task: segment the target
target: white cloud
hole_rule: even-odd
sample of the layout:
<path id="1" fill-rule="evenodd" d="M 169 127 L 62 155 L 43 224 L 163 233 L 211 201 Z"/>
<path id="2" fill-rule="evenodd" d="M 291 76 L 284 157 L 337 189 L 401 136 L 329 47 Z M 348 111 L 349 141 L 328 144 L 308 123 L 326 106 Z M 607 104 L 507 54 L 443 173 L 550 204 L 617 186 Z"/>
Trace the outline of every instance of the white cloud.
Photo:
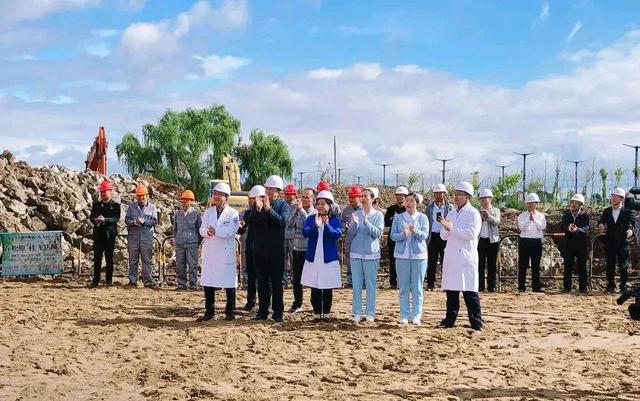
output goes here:
<path id="1" fill-rule="evenodd" d="M 92 43 L 85 44 L 85 51 L 90 54 L 97 57 L 103 58 L 109 56 L 111 53 L 111 47 L 108 43 L 100 42 L 96 42 Z"/>
<path id="2" fill-rule="evenodd" d="M 550 8 L 550 4 L 546 1 L 542 3 L 540 15 L 539 13 L 538 18 L 543 19 L 548 17 L 549 15 Z"/>
<path id="3" fill-rule="evenodd" d="M 168 56 L 174 54 L 178 48 L 178 44 L 177 37 L 166 29 L 166 23 L 134 23 L 127 28 L 124 32 L 121 39 L 121 45 L 125 52 L 136 61 L 146 61 L 150 62 L 159 57 Z"/>
<path id="4" fill-rule="evenodd" d="M 393 71 L 409 74 L 415 74 L 421 71 L 420 67 L 414 64 L 410 64 L 408 65 L 400 65 L 395 67 Z"/>
<path id="5" fill-rule="evenodd" d="M 195 4 L 187 11 L 178 15 L 176 19 L 176 24 L 175 35 L 182 36 L 188 33 L 191 28 L 195 26 L 207 25 L 211 28 L 222 30 L 230 30 L 241 29 L 245 27 L 249 20 L 247 1 L 243 0 L 223 0 L 219 8 L 212 7 L 209 1 L 200 1 Z"/>
<path id="6" fill-rule="evenodd" d="M 379 63 L 358 63 L 353 66 L 352 70 L 355 75 L 360 78 L 364 80 L 374 80 L 382 73 L 381 67 Z"/>
<path id="7" fill-rule="evenodd" d="M 322 68 L 310 71 L 306 75 L 308 79 L 317 80 L 328 80 L 340 78 L 350 79 L 375 80 L 381 73 L 381 67 L 379 63 L 357 63 L 348 69 L 332 69 Z"/>
<path id="8" fill-rule="evenodd" d="M 334 79 L 339 77 L 345 72 L 341 69 L 330 69 L 323 68 L 319 69 L 310 71 L 307 75 L 309 79 L 323 80 L 326 79 Z"/>
<path id="9" fill-rule="evenodd" d="M 103 38 L 107 38 L 116 36 L 121 32 L 117 29 L 102 29 L 98 30 L 95 30 L 91 31 L 91 34 L 97 37 Z"/>
<path id="10" fill-rule="evenodd" d="M 582 24 L 581 21 L 576 21 L 571 31 L 567 37 L 567 41 L 571 41 L 578 31 L 582 28 Z"/>
<path id="11" fill-rule="evenodd" d="M 75 103 L 77 103 L 77 100 L 69 96 L 61 95 L 59 95 L 49 101 L 52 103 L 58 105 L 67 105 Z"/>
<path id="12" fill-rule="evenodd" d="M 70 10 L 87 8 L 96 6 L 100 4 L 100 0 L 22 0 L 16 1 L 4 0 L 0 2 L 0 24 L 10 24 L 18 21 L 29 20 L 36 20 L 48 14 L 64 12 Z"/>
<path id="13" fill-rule="evenodd" d="M 115 5 L 117 9 L 134 12 L 139 11 L 143 9 L 146 3 L 146 0 L 115 0 Z"/>
<path id="14" fill-rule="evenodd" d="M 213 54 L 205 57 L 194 56 L 194 58 L 201 61 L 201 67 L 205 76 L 207 77 L 221 79 L 228 78 L 231 73 L 249 64 L 251 60 L 244 58 L 229 56 L 219 56 Z"/>

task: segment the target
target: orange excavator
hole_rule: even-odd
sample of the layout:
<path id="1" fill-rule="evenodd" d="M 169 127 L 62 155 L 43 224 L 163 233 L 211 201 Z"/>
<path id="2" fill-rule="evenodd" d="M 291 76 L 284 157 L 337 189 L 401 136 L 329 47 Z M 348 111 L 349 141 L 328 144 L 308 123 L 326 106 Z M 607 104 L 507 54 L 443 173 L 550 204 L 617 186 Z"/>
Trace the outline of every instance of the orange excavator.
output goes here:
<path id="1" fill-rule="evenodd" d="M 97 135 L 93 143 L 87 156 L 87 160 L 85 161 L 86 169 L 98 172 L 101 174 L 106 176 L 107 156 L 106 157 L 107 152 L 108 142 L 106 138 L 106 132 L 104 127 L 100 127 Z"/>

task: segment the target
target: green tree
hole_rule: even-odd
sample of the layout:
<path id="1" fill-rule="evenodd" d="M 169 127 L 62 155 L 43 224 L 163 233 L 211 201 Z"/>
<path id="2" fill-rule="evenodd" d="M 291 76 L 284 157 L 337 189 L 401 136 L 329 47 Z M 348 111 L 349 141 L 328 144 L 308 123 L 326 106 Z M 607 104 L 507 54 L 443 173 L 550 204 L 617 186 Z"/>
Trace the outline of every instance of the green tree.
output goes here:
<path id="1" fill-rule="evenodd" d="M 556 205 L 559 201 L 560 195 L 559 183 L 559 179 L 561 171 L 561 167 L 559 158 L 555 162 L 554 178 L 554 182 L 552 192 L 552 200 Z"/>
<path id="2" fill-rule="evenodd" d="M 421 174 L 417 172 L 411 172 L 409 175 L 407 183 L 409 190 L 414 191 L 416 190 L 415 185 L 419 182 L 421 178 Z"/>
<path id="3" fill-rule="evenodd" d="M 249 187 L 258 184 L 263 184 L 267 177 L 273 174 L 277 174 L 285 178 L 292 177 L 293 163 L 287 147 L 277 135 L 268 135 L 259 129 L 253 129 L 250 134 L 250 144 L 240 145 L 235 149 L 235 153 L 240 163 L 240 171 L 246 174 L 245 186 Z"/>
<path id="4" fill-rule="evenodd" d="M 530 193 L 537 193 L 541 191 L 544 185 L 543 181 L 540 179 L 536 179 L 531 181 L 527 184 L 527 192 Z"/>
<path id="5" fill-rule="evenodd" d="M 619 187 L 620 183 L 621 180 L 625 172 L 625 170 L 620 167 L 616 167 L 614 171 L 615 185 L 615 187 Z"/>
<path id="6" fill-rule="evenodd" d="M 496 205 L 506 204 L 509 197 L 507 194 L 514 190 L 515 188 L 521 180 L 521 174 L 519 173 L 509 175 L 505 175 L 504 179 L 500 178 L 492 187 L 492 191 L 494 196 L 494 201 Z M 517 199 L 517 195 L 510 195 L 513 197 Z"/>
<path id="7" fill-rule="evenodd" d="M 125 134 L 120 144 L 115 147 L 118 159 L 124 163 L 129 173 L 133 175 L 138 173 L 149 174 L 160 180 L 193 189 L 199 199 L 206 199 L 208 192 L 208 180 L 222 176 L 222 158 L 224 154 L 232 152 L 234 144 L 240 135 L 240 121 L 229 114 L 223 106 L 215 105 L 205 109 L 189 109 L 179 112 L 167 110 L 157 124 L 147 124 L 143 126 L 142 143 L 131 131 Z"/>
<path id="8" fill-rule="evenodd" d="M 478 171 L 474 171 L 471 176 L 471 183 L 473 187 L 475 193 L 477 194 L 480 186 L 480 172 Z"/>
<path id="9" fill-rule="evenodd" d="M 595 171 L 591 169 L 586 169 L 585 172 L 584 182 L 583 185 L 582 190 L 581 192 L 583 196 L 587 197 L 587 191 L 589 183 L 594 179 Z"/>
<path id="10" fill-rule="evenodd" d="M 602 168 L 599 171 L 601 182 L 601 200 L 604 206 L 607 198 L 607 183 L 608 173 L 606 169 Z"/>

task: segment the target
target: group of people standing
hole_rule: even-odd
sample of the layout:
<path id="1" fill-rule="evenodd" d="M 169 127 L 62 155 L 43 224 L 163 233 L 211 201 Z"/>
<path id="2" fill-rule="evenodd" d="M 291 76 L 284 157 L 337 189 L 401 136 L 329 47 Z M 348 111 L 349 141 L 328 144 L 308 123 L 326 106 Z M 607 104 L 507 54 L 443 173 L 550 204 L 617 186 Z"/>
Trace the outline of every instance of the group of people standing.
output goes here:
<path id="1" fill-rule="evenodd" d="M 240 214 L 227 203 L 231 192 L 228 184 L 220 182 L 212 189 L 209 208 L 202 214 L 193 207 L 195 195 L 187 189 L 181 196 L 182 206 L 173 216 L 178 289 L 198 288 L 198 250 L 201 245 L 202 269 L 200 281 L 205 297 L 205 313 L 198 320 L 213 320 L 216 290 L 222 288 L 226 296 L 225 319 L 235 320 L 237 277 L 236 235 L 246 234 L 244 252 L 248 282 L 245 312 L 258 307 L 254 320 L 266 320 L 271 312 L 274 321 L 282 322 L 284 317 L 283 282 L 286 275 L 286 266 L 290 266 L 293 291 L 293 303 L 287 312 L 296 313 L 303 309 L 303 287 L 310 287 L 314 319 L 328 318 L 331 312 L 333 289 L 343 287 L 339 255 L 339 239 L 343 237 L 347 274 L 347 285 L 353 288 L 352 310 L 354 322 L 375 321 L 378 273 L 381 255 L 381 238 L 386 229 L 390 268 L 389 282 L 392 288 L 399 288 L 400 324 L 421 324 L 424 281 L 428 290 L 434 290 L 438 260 L 442 265 L 442 288 L 447 294 L 446 314 L 439 327 L 452 327 L 458 317 L 460 291 L 467 307 L 471 327 L 477 331 L 483 328 L 479 291 L 496 291 L 496 270 L 501 217 L 500 210 L 492 205 L 493 193 L 487 189 L 479 191 L 479 208 L 470 205 L 475 190 L 467 181 L 456 184 L 452 202 L 447 201 L 447 188 L 440 183 L 433 188 L 434 199 L 421 213 L 418 209 L 424 198 L 400 185 L 395 192 L 396 203 L 387 208 L 384 215 L 377 205 L 378 190 L 353 185 L 348 191 L 349 204 L 341 211 L 327 181 L 321 181 L 316 188 L 305 188 L 300 191 L 292 184 L 285 186 L 281 176 L 269 176 L 264 185 L 255 185 L 248 194 L 249 207 Z M 141 185 L 136 188 L 136 201 L 128 206 L 125 217 L 128 230 L 129 285 L 137 286 L 139 259 L 142 263 L 143 284 L 147 287 L 157 287 L 152 275 L 153 234 L 157 219 L 156 207 L 149 201 L 147 188 Z M 631 212 L 623 207 L 625 191 L 618 187 L 611 193 L 611 207 L 605 209 L 598 222 L 598 231 L 606 233 L 608 291 L 615 290 L 615 264 L 620 266 L 620 290 L 626 290 L 627 273 L 626 269 L 633 218 Z M 531 287 L 534 292 L 541 291 L 540 264 L 546 222 L 544 214 L 536 210 L 540 200 L 536 194 L 528 194 L 525 199 L 527 210 L 518 216 L 519 250 L 518 289 L 525 292 L 527 267 L 531 266 Z M 111 285 L 113 272 L 113 253 L 121 206 L 111 199 L 111 184 L 104 180 L 99 187 L 101 199 L 92 205 L 91 220 L 94 224 L 94 273 L 92 287 L 99 286 L 103 254 L 106 259 L 106 284 Z M 565 291 L 571 291 L 573 266 L 577 264 L 579 291 L 587 292 L 586 260 L 588 249 L 589 216 L 583 211 L 584 197 L 578 194 L 571 198 L 569 208 L 563 215 L 561 227 L 565 235 Z"/>

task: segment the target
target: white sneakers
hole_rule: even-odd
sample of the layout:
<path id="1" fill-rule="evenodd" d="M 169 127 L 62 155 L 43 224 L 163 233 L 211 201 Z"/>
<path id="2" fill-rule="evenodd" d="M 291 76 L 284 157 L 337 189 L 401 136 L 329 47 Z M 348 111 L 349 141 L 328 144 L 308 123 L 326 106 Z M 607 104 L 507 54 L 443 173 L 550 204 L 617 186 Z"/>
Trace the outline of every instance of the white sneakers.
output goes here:
<path id="1" fill-rule="evenodd" d="M 421 322 L 420 317 L 415 317 L 412 319 L 412 323 L 415 325 L 421 325 Z"/>
<path id="2" fill-rule="evenodd" d="M 313 316 L 314 320 L 320 320 L 321 318 L 321 314 L 314 314 Z"/>
<path id="3" fill-rule="evenodd" d="M 367 322 L 374 322 L 375 320 L 374 316 L 369 315 L 367 316 L 366 317 Z"/>
<path id="4" fill-rule="evenodd" d="M 353 323 L 357 323 L 361 322 L 362 318 L 362 316 L 360 315 L 354 315 L 353 321 L 355 322 Z M 375 320 L 375 316 L 365 315 L 365 318 L 367 322 L 374 322 Z"/>
<path id="5" fill-rule="evenodd" d="M 404 325 L 408 324 L 408 319 L 404 318 L 403 318 L 401 319 L 400 320 L 400 324 Z"/>
<path id="6" fill-rule="evenodd" d="M 362 319 L 363 318 L 359 315 L 355 315 L 353 319 L 354 323 L 359 323 Z"/>

